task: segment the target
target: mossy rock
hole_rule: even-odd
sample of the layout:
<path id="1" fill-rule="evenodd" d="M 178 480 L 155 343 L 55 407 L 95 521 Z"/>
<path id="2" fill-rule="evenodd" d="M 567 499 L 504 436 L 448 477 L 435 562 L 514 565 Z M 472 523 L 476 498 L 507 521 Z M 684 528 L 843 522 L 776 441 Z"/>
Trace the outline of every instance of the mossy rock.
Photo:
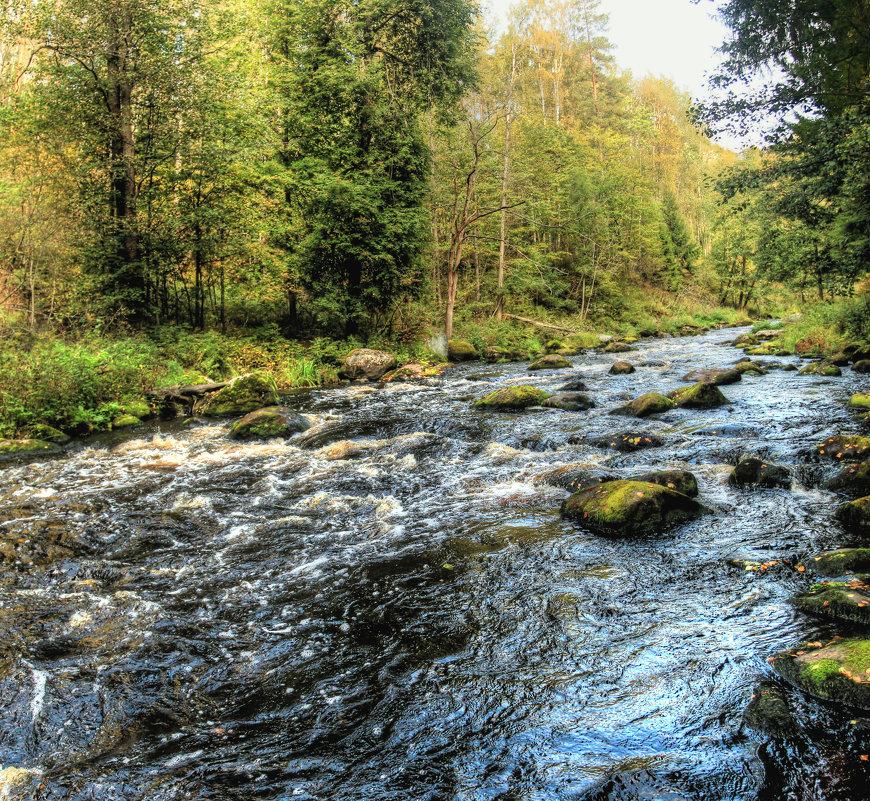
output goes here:
<path id="1" fill-rule="evenodd" d="M 564 467 L 551 470 L 536 476 L 534 480 L 535 484 L 545 484 L 574 492 L 598 485 L 605 482 L 617 480 L 618 476 L 589 470 L 578 465 L 569 465 Z"/>
<path id="2" fill-rule="evenodd" d="M 447 362 L 435 365 L 430 365 L 414 363 L 408 363 L 384 375 L 382 379 L 387 382 L 397 380 L 411 380 L 438 377 L 442 376 L 449 366 Z"/>
<path id="3" fill-rule="evenodd" d="M 753 696 L 744 713 L 743 719 L 747 726 L 770 737 L 783 738 L 793 736 L 799 731 L 799 727 L 787 701 L 785 694 L 781 688 L 770 682 L 764 682 L 755 689 Z"/>
<path id="4" fill-rule="evenodd" d="M 544 344 L 544 352 L 548 354 L 556 353 L 562 350 L 567 348 L 566 344 L 559 340 L 550 340 Z"/>
<path id="5" fill-rule="evenodd" d="M 819 642 L 805 643 L 778 654 L 771 659 L 771 666 L 776 673 L 806 693 L 819 699 L 842 703 L 870 711 L 870 640 L 861 638 L 835 639 L 826 643 Z"/>
<path id="6" fill-rule="evenodd" d="M 714 369 L 699 371 L 692 371 L 682 376 L 681 380 L 686 381 L 708 383 L 718 386 L 736 383 L 742 380 L 743 372 L 734 368 L 729 369 Z"/>
<path id="7" fill-rule="evenodd" d="M 745 354 L 751 356 L 769 356 L 776 355 L 781 352 L 780 349 L 772 345 L 761 345 L 763 346 L 748 347 L 743 349 Z"/>
<path id="8" fill-rule="evenodd" d="M 448 341 L 448 350 L 447 355 L 449 360 L 453 362 L 469 361 L 477 359 L 478 355 L 476 350 L 472 343 L 461 339 L 452 339 Z"/>
<path id="9" fill-rule="evenodd" d="M 620 353 L 632 351 L 637 349 L 624 342 L 619 341 L 615 341 L 609 343 L 602 349 L 604 353 Z"/>
<path id="10" fill-rule="evenodd" d="M 136 417 L 143 420 L 153 416 L 152 408 L 144 398 L 132 396 L 123 397 L 120 403 L 121 410 L 124 414 Z"/>
<path id="11" fill-rule="evenodd" d="M 555 354 L 546 355 L 529 365 L 528 372 L 544 370 L 571 368 L 572 364 L 565 357 Z"/>
<path id="12" fill-rule="evenodd" d="M 856 393 L 851 396 L 849 406 L 863 411 L 870 410 L 870 393 Z"/>
<path id="13" fill-rule="evenodd" d="M 557 392 L 542 402 L 541 405 L 546 408 L 553 408 L 565 411 L 576 412 L 588 410 L 596 405 L 587 395 L 579 392 Z"/>
<path id="14" fill-rule="evenodd" d="M 697 497 L 699 491 L 696 477 L 691 472 L 682 470 L 665 470 L 648 472 L 640 475 L 628 477 L 628 480 L 651 483 L 666 487 L 692 498 Z"/>
<path id="15" fill-rule="evenodd" d="M 731 341 L 731 345 L 737 347 L 753 347 L 758 345 L 757 339 L 751 334 L 743 334 Z"/>
<path id="16" fill-rule="evenodd" d="M 833 377 L 842 375 L 841 369 L 834 364 L 824 361 L 819 361 L 810 364 L 798 371 L 798 375 L 815 375 Z"/>
<path id="17" fill-rule="evenodd" d="M 729 399 L 713 384 L 699 382 L 690 386 L 679 389 L 667 394 L 669 398 L 675 402 L 678 407 L 688 408 L 707 409 L 729 404 Z"/>
<path id="18" fill-rule="evenodd" d="M 816 455 L 835 461 L 842 462 L 862 461 L 870 457 L 870 437 L 855 435 L 835 435 L 825 440 L 814 448 Z"/>
<path id="19" fill-rule="evenodd" d="M 497 390 L 472 403 L 474 409 L 502 411 L 513 411 L 539 405 L 551 395 L 546 391 L 526 385 L 507 387 Z"/>
<path id="20" fill-rule="evenodd" d="M 820 575 L 834 578 L 853 573 L 870 573 L 870 548 L 845 548 L 824 553 L 813 558 L 811 565 L 812 570 Z"/>
<path id="21" fill-rule="evenodd" d="M 847 622 L 870 625 L 870 588 L 861 580 L 855 579 L 848 582 L 821 582 L 812 586 L 809 590 L 798 594 L 792 599 L 792 603 L 802 611 Z"/>
<path id="22" fill-rule="evenodd" d="M 870 494 L 870 459 L 857 463 L 848 465 L 844 468 L 825 484 L 825 488 L 856 497 L 862 497 Z"/>
<path id="23" fill-rule="evenodd" d="M 40 440 L 58 445 L 65 445 L 71 441 L 71 437 L 63 431 L 46 424 L 36 424 L 30 428 L 29 432 L 30 438 Z"/>
<path id="24" fill-rule="evenodd" d="M 301 415 L 283 407 L 272 406 L 260 409 L 248 414 L 233 424 L 228 435 L 230 439 L 237 440 L 287 438 L 309 429 L 311 425 L 307 419 Z"/>
<path id="25" fill-rule="evenodd" d="M 792 481 L 791 472 L 784 466 L 772 464 L 755 457 L 743 457 L 729 475 L 728 482 L 731 486 L 740 488 L 747 487 L 772 488 L 790 488 Z"/>
<path id="26" fill-rule="evenodd" d="M 55 455 L 62 452 L 62 448 L 54 443 L 36 439 L 0 439 L 0 462 L 12 460 L 18 458 Z"/>
<path id="27" fill-rule="evenodd" d="M 595 447 L 613 449 L 623 453 L 629 453 L 648 448 L 664 446 L 664 440 L 653 434 L 642 432 L 624 432 L 614 434 L 610 436 L 593 439 L 587 442 Z M 569 438 L 569 443 L 574 441 Z"/>
<path id="28" fill-rule="evenodd" d="M 140 418 L 130 414 L 122 414 L 113 419 L 112 424 L 112 429 L 129 428 L 141 424 Z"/>
<path id="29" fill-rule="evenodd" d="M 277 404 L 279 400 L 274 382 L 270 377 L 260 374 L 252 373 L 235 379 L 232 383 L 207 398 L 199 411 L 203 416 L 214 417 L 243 415 L 267 406 Z"/>
<path id="30" fill-rule="evenodd" d="M 841 367 L 846 366 L 850 363 L 850 358 L 845 352 L 838 352 L 826 356 L 825 360 L 826 362 Z"/>
<path id="31" fill-rule="evenodd" d="M 870 495 L 844 504 L 838 507 L 836 511 L 836 516 L 846 527 L 866 535 L 870 535 Z"/>
<path id="32" fill-rule="evenodd" d="M 618 361 L 613 364 L 608 372 L 612 375 L 617 375 L 630 374 L 634 373 L 636 368 L 630 363 L 625 361 Z"/>
<path id="33" fill-rule="evenodd" d="M 641 418 L 654 414 L 662 413 L 676 408 L 676 403 L 660 393 L 653 393 L 644 394 L 622 407 L 612 410 L 611 414 L 636 417 Z"/>
<path id="34" fill-rule="evenodd" d="M 510 349 L 498 346 L 488 346 L 482 353 L 481 357 L 484 362 L 491 363 L 518 361 L 524 360 L 524 354 L 519 353 Z"/>
<path id="35" fill-rule="evenodd" d="M 851 369 L 855 372 L 861 374 L 865 374 L 870 373 L 870 359 L 864 359 L 854 362 Z"/>
<path id="36" fill-rule="evenodd" d="M 338 372 L 340 377 L 350 380 L 364 380 L 374 381 L 379 380 L 383 375 L 397 367 L 397 359 L 390 353 L 368 348 L 358 348 L 353 350 L 344 357 Z M 257 407 L 244 411 L 254 411 Z M 271 403 L 277 403 L 277 398 Z"/>
<path id="37" fill-rule="evenodd" d="M 619 480 L 605 483 L 576 492 L 561 505 L 562 516 L 579 523 L 585 528 L 599 534 L 632 536 L 660 532 L 699 516 L 706 508 L 686 495 L 658 484 L 629 480 Z"/>

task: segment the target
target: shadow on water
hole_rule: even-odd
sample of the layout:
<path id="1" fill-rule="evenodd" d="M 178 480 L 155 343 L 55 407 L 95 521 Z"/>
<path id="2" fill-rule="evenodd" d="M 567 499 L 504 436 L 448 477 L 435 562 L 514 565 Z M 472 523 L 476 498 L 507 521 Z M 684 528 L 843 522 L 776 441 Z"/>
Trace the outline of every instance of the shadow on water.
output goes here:
<path id="1" fill-rule="evenodd" d="M 866 795 L 870 721 L 854 710 L 824 705 L 784 688 L 802 728 L 792 740 L 769 739 L 744 726 L 742 713 L 757 681 L 773 678 L 765 659 L 778 650 L 834 631 L 794 610 L 788 598 L 812 580 L 794 567 L 818 550 L 852 543 L 832 515 L 838 497 L 820 488 L 832 471 L 808 458 L 808 445 L 854 425 L 844 403 L 858 380 L 806 378 L 778 370 L 723 388 L 732 405 L 708 411 L 677 410 L 642 422 L 611 416 L 608 411 L 647 391 L 670 391 L 689 369 L 728 366 L 740 355 L 726 343 L 740 331 L 722 331 L 700 337 L 645 342 L 626 356 L 638 366 L 633 375 L 609 376 L 613 355 L 585 354 L 568 369 L 529 376 L 525 365 L 465 366 L 430 382 L 299 392 L 288 402 L 315 423 L 308 433 L 288 442 L 233 443 L 224 423 L 160 424 L 131 438 L 84 442 L 54 461 L 8 466 L 0 474 L 4 571 L 0 572 L 0 614 L 6 635 L 0 650 L 0 783 L 12 799 L 258 799 L 492 801 L 690 799 L 853 801 Z M 600 538 L 558 518 L 566 492 L 535 481 L 542 472 L 569 465 L 625 476 L 661 467 L 692 469 L 713 515 L 642 541 Z M 468 400 L 517 381 L 552 390 L 581 379 L 597 406 L 581 414 L 537 409 L 514 415 L 472 412 Z M 791 490 L 737 491 L 725 483 L 731 466 L 748 453 L 788 465 L 796 478 Z M 626 453 L 594 444 L 629 430 L 664 444 Z M 741 560 L 777 564 L 763 573 L 743 570 Z"/>

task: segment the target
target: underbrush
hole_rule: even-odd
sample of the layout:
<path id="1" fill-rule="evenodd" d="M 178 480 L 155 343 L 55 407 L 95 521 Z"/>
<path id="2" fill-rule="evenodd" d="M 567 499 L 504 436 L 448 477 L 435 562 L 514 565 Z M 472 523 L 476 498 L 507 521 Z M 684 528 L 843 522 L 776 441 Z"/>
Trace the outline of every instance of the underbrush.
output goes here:
<path id="1" fill-rule="evenodd" d="M 870 295 L 863 295 L 858 297 L 834 303 L 817 304 L 808 308 L 794 319 L 785 323 L 779 338 L 779 343 L 788 350 L 801 353 L 822 355 L 837 352 L 851 342 L 867 342 L 870 338 Z"/>

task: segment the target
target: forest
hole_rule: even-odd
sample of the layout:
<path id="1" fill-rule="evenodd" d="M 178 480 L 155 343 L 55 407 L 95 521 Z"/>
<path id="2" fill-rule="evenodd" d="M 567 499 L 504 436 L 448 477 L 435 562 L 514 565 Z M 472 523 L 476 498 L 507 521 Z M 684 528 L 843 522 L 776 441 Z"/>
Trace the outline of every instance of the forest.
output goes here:
<path id="1" fill-rule="evenodd" d="M 99 406 L 156 382 L 284 366 L 279 381 L 289 385 L 329 382 L 336 354 L 364 341 L 419 357 L 424 338 L 436 331 L 490 345 L 547 336 L 518 317 L 570 331 L 611 331 L 634 335 L 807 309 L 818 336 L 867 336 L 866 274 L 870 256 L 870 31 L 868 3 L 729 0 L 715 5 L 732 32 L 707 105 L 698 105 L 668 79 L 624 72 L 614 60 L 598 0 L 520 0 L 498 27 L 470 0 L 49 0 L 3 0 L 0 51 L 0 291 L 3 383 L 0 404 L 3 431 L 20 432 L 40 416 L 100 424 Z M 771 126 L 768 146 L 735 153 L 713 143 L 714 131 L 748 129 L 759 121 Z M 53 402 L 37 385 L 47 372 L 55 376 Z"/>

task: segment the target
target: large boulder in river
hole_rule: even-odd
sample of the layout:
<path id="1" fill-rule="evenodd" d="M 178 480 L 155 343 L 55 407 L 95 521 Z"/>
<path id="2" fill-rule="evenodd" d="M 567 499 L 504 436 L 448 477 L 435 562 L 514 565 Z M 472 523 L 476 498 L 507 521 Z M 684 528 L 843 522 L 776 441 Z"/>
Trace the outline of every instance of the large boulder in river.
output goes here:
<path id="1" fill-rule="evenodd" d="M 734 368 L 729 369 L 712 369 L 700 371 L 694 370 L 684 375 L 681 380 L 685 381 L 698 382 L 713 384 L 718 386 L 722 385 L 731 384 L 741 381 L 743 372 Z"/>
<path id="2" fill-rule="evenodd" d="M 587 390 L 587 387 L 584 381 L 580 378 L 572 378 L 559 388 L 558 392 L 582 392 Z"/>
<path id="3" fill-rule="evenodd" d="M 863 359 L 858 361 L 854 362 L 851 369 L 855 372 L 862 374 L 870 373 L 870 359 Z"/>
<path id="4" fill-rule="evenodd" d="M 16 458 L 46 456 L 61 453 L 62 449 L 59 445 L 46 441 L 34 439 L 19 439 L 15 440 L 5 439 L 0 439 L 0 462 L 12 460 Z"/>
<path id="5" fill-rule="evenodd" d="M 679 407 L 703 409 L 713 408 L 730 403 L 729 399 L 714 384 L 699 382 L 690 386 L 677 389 L 667 395 Z"/>
<path id="6" fill-rule="evenodd" d="M 828 438 L 814 448 L 814 452 L 819 456 L 833 461 L 844 462 L 862 461 L 870 457 L 870 437 L 855 435 L 836 435 Z"/>
<path id="7" fill-rule="evenodd" d="M 472 361 L 476 359 L 478 354 L 473 344 L 465 340 L 459 339 L 449 339 L 448 344 L 447 356 L 450 362 Z"/>
<path id="8" fill-rule="evenodd" d="M 799 371 L 797 375 L 816 375 L 832 377 L 842 375 L 841 369 L 836 365 L 826 361 L 817 361 L 806 366 Z"/>
<path id="9" fill-rule="evenodd" d="M 576 492 L 562 504 L 561 512 L 564 517 L 579 523 L 585 528 L 600 534 L 628 536 L 660 532 L 698 516 L 706 509 L 699 502 L 674 490 L 652 483 L 628 480 L 619 480 L 605 483 Z"/>
<path id="10" fill-rule="evenodd" d="M 635 372 L 635 368 L 631 363 L 624 361 L 618 361 L 613 364 L 608 372 L 612 375 L 630 374 Z"/>
<path id="11" fill-rule="evenodd" d="M 611 414 L 626 416 L 631 416 L 641 418 L 654 414 L 665 412 L 670 410 L 676 408 L 676 403 L 663 395 L 661 393 L 647 393 L 633 400 L 627 404 L 611 411 Z"/>
<path id="12" fill-rule="evenodd" d="M 540 405 L 546 408 L 552 408 L 574 412 L 584 411 L 594 407 L 596 404 L 585 394 L 578 392 L 558 392 L 543 401 Z"/>
<path id="13" fill-rule="evenodd" d="M 542 357 L 529 365 L 528 370 L 533 371 L 556 369 L 571 368 L 573 364 L 561 355 L 551 354 Z"/>
<path id="14" fill-rule="evenodd" d="M 505 411 L 515 411 L 539 405 L 551 395 L 545 391 L 528 385 L 518 385 L 499 389 L 472 403 L 472 408 L 482 410 Z"/>
<path id="15" fill-rule="evenodd" d="M 630 476 L 627 480 L 651 483 L 666 487 L 693 498 L 697 496 L 699 491 L 696 477 L 691 472 L 683 470 L 664 470 L 650 472 L 635 476 Z"/>
<path id="16" fill-rule="evenodd" d="M 396 358 L 390 353 L 367 348 L 358 348 L 351 351 L 342 361 L 338 376 L 351 380 L 365 379 L 370 380 L 378 380 L 386 373 L 396 368 L 397 364 Z"/>
<path id="17" fill-rule="evenodd" d="M 845 467 L 825 484 L 825 488 L 856 497 L 862 497 L 870 494 L 870 459 L 858 463 L 850 464 Z"/>
<path id="18" fill-rule="evenodd" d="M 790 471 L 784 466 L 772 464 L 756 457 L 742 457 L 729 476 L 728 482 L 732 487 L 790 488 L 792 479 Z"/>
<path id="19" fill-rule="evenodd" d="M 603 352 L 608 353 L 619 353 L 628 352 L 637 349 L 624 342 L 615 341 L 609 343 L 603 348 Z"/>
<path id="20" fill-rule="evenodd" d="M 837 508 L 836 513 L 837 518 L 848 528 L 865 535 L 870 535 L 870 495 L 841 505 Z"/>
<path id="21" fill-rule="evenodd" d="M 814 557 L 810 566 L 813 571 L 821 575 L 834 578 L 853 573 L 870 573 L 870 548 L 845 548 L 824 553 L 819 556 Z"/>
<path id="22" fill-rule="evenodd" d="M 235 379 L 227 386 L 206 398 L 199 411 L 202 415 L 213 417 L 243 415 L 266 406 L 278 404 L 279 400 L 274 382 L 269 376 L 253 373 Z"/>
<path id="23" fill-rule="evenodd" d="M 810 589 L 795 596 L 791 601 L 795 606 L 803 611 L 825 617 L 833 618 L 837 620 L 864 625 L 870 625 L 870 586 L 857 578 L 846 582 L 838 582 L 826 581 L 815 584 Z"/>
<path id="24" fill-rule="evenodd" d="M 248 414 L 232 425 L 228 437 L 237 440 L 260 439 L 287 438 L 310 428 L 310 423 L 305 417 L 286 408 L 274 406 L 257 410 Z"/>
<path id="25" fill-rule="evenodd" d="M 870 711 L 870 640 L 861 638 L 842 639 L 836 638 L 827 643 L 819 642 L 805 643 L 778 654 L 770 660 L 773 670 L 783 678 L 809 695 L 825 700 L 846 704 Z"/>
<path id="26" fill-rule="evenodd" d="M 738 372 L 742 375 L 748 373 L 759 375 L 763 375 L 767 373 L 764 368 L 759 364 L 750 360 L 744 359 L 740 359 L 731 369 Z"/>

